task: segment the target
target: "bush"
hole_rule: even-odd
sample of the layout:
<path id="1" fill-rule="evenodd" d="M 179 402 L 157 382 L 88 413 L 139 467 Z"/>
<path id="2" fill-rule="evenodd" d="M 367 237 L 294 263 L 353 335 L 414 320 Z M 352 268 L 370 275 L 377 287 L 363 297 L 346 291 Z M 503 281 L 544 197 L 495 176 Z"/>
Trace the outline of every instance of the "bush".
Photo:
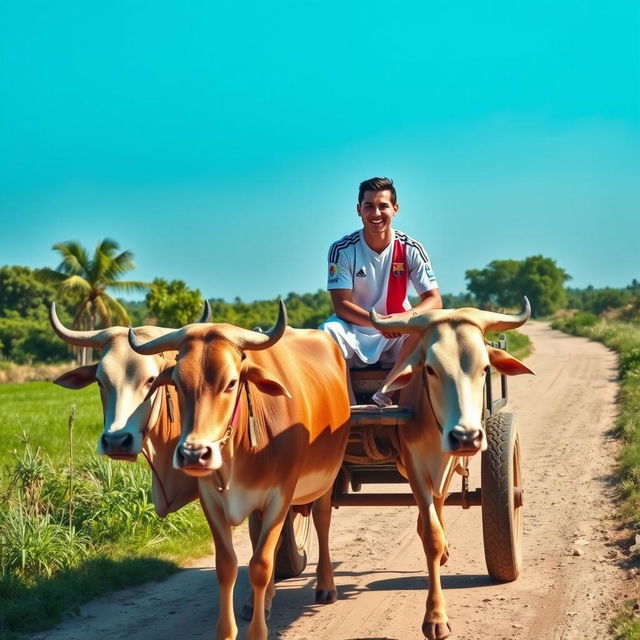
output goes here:
<path id="1" fill-rule="evenodd" d="M 620 365 L 619 363 L 621 377 L 624 377 L 632 373 L 640 374 L 640 346 L 629 350 L 620 354 Z"/>
<path id="2" fill-rule="evenodd" d="M 595 314 L 588 312 L 576 312 L 573 316 L 556 320 L 552 324 L 553 329 L 560 329 L 575 335 L 581 335 L 581 329 L 594 326 L 598 323 L 599 319 Z"/>

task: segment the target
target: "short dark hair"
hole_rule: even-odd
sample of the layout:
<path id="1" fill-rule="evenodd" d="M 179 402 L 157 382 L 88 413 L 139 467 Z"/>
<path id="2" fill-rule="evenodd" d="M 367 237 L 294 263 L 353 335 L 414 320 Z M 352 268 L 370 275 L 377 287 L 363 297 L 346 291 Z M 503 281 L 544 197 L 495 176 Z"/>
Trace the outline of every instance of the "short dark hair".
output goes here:
<path id="1" fill-rule="evenodd" d="M 392 204 L 396 205 L 396 190 L 393 184 L 393 180 L 385 177 L 374 177 L 360 183 L 359 187 L 358 204 L 361 204 L 366 191 L 378 191 L 389 190 L 391 193 L 391 198 Z"/>

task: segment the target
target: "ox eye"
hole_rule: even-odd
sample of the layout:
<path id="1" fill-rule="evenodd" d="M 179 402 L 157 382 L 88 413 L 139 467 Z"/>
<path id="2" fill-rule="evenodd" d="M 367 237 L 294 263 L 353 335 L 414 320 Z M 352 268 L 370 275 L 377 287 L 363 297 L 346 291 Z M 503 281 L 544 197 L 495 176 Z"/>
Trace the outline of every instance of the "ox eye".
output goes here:
<path id="1" fill-rule="evenodd" d="M 229 383 L 227 387 L 227 391 L 231 391 L 237 387 L 238 381 L 237 379 L 232 379 Z"/>
<path id="2" fill-rule="evenodd" d="M 431 365 L 426 365 L 426 370 L 428 375 L 434 376 L 436 375 L 435 371 Z"/>
<path id="3" fill-rule="evenodd" d="M 155 376 L 151 376 L 146 382 L 147 385 L 151 385 L 155 380 L 156 378 Z"/>

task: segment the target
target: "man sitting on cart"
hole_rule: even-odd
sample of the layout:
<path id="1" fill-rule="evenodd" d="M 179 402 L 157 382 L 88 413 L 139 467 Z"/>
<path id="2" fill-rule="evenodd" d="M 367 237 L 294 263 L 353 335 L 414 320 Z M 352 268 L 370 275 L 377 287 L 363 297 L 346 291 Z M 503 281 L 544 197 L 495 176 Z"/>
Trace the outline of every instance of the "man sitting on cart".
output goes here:
<path id="1" fill-rule="evenodd" d="M 391 179 L 375 177 L 360 183 L 357 210 L 362 222 L 362 228 L 333 243 L 328 254 L 328 287 L 335 313 L 319 327 L 329 333 L 338 344 L 350 368 L 359 368 L 378 362 L 391 364 L 396 360 L 404 337 L 379 331 L 373 327 L 369 317 L 369 310 L 373 307 L 380 315 L 405 311 L 411 308 L 407 293 L 409 280 L 420 298 L 416 308 L 424 310 L 442 308 L 442 302 L 435 276 L 428 255 L 420 242 L 392 228 L 392 222 L 399 209 L 396 197 L 396 190 Z"/>

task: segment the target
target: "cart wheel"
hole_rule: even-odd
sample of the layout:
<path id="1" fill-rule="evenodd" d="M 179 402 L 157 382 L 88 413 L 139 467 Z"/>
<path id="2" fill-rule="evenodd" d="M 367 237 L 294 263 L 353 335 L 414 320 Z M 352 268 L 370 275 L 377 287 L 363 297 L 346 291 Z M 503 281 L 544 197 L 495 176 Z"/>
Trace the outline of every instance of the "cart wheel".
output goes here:
<path id="1" fill-rule="evenodd" d="M 488 446 L 481 459 L 481 486 L 483 534 L 485 558 L 489 576 L 501 581 L 513 581 L 518 577 L 522 566 L 522 535 L 523 529 L 520 454 L 519 438 L 515 428 L 513 415 L 508 413 L 499 413 L 488 418 L 485 422 L 485 428 Z"/>
<path id="2" fill-rule="evenodd" d="M 307 566 L 307 555 L 311 538 L 311 515 L 304 516 L 290 509 L 285 520 L 281 534 L 281 543 L 275 559 L 275 576 L 278 580 L 291 578 L 300 575 Z"/>

